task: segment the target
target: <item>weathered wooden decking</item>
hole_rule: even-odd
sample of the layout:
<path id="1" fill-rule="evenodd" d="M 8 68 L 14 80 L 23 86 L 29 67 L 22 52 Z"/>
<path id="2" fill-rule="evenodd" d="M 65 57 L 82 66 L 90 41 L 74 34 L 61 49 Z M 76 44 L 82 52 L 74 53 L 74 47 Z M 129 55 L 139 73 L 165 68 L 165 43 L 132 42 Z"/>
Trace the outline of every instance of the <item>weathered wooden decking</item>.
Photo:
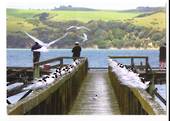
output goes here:
<path id="1" fill-rule="evenodd" d="M 112 88 L 108 75 L 107 70 L 90 70 L 86 78 L 82 84 L 78 95 L 72 108 L 69 113 L 71 115 L 96 115 L 100 114 L 109 115 L 113 115 L 120 114 L 119 106 L 113 89 Z"/>

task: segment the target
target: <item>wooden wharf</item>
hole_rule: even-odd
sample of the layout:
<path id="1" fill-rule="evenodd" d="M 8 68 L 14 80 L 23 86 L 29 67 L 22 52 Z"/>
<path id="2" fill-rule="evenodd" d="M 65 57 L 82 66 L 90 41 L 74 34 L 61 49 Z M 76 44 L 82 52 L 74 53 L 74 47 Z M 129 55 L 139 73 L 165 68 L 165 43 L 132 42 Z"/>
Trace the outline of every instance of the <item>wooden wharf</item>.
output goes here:
<path id="1" fill-rule="evenodd" d="M 119 105 L 118 104 L 117 99 L 115 95 L 114 91 L 111 85 L 107 72 L 107 70 L 90 70 L 85 80 L 84 80 L 80 89 L 80 91 L 76 100 L 69 114 L 74 115 L 97 115 L 101 114 L 106 115 L 120 115 Z"/>
<path id="2" fill-rule="evenodd" d="M 121 84 L 116 75 L 112 72 L 110 67 L 106 68 L 96 68 L 98 69 L 88 67 L 88 62 L 87 58 L 82 57 L 83 61 L 73 72 L 56 81 L 45 89 L 41 89 L 33 92 L 30 96 L 26 97 L 14 104 L 9 104 L 7 107 L 7 113 L 10 115 L 72 115 L 126 115 L 166 115 L 166 111 L 155 101 L 151 93 L 156 92 L 151 87 L 149 91 L 134 88 L 130 88 L 126 86 Z M 111 59 L 122 58 L 127 58 L 131 59 L 131 67 L 135 68 L 140 74 L 152 80 L 152 84 L 155 84 L 154 80 L 159 79 L 160 75 L 162 76 L 160 80 L 165 80 L 159 83 L 166 83 L 166 71 L 162 71 L 155 69 L 150 68 L 148 61 L 148 57 L 134 56 L 110 56 Z M 49 66 L 52 68 L 65 65 L 64 59 L 74 59 L 71 57 L 60 57 L 56 58 L 34 64 L 35 69 L 34 70 L 30 68 L 25 69 L 21 69 L 21 73 L 26 71 L 34 78 L 40 77 L 43 74 L 42 71 L 45 71 L 40 68 L 41 65 L 46 64 L 53 63 L 57 61 L 59 63 Z M 134 58 L 141 58 L 145 60 L 145 65 L 134 65 Z M 8 75 L 13 75 L 12 73 Z M 31 69 L 32 75 L 30 72 Z M 49 73 L 48 72 L 43 73 Z"/>

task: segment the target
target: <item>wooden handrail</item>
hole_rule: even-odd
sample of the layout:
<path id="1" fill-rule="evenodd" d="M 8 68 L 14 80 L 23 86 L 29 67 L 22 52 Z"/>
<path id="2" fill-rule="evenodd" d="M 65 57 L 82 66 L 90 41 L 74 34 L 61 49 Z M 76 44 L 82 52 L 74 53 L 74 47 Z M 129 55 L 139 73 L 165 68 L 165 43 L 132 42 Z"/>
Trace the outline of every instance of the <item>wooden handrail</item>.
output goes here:
<path id="1" fill-rule="evenodd" d="M 157 101 L 152 100 L 152 99 L 148 93 L 144 90 L 132 88 L 129 89 L 132 91 L 132 92 L 135 98 L 137 98 L 137 99 L 142 107 L 148 114 L 153 115 L 158 115 L 165 114 L 165 112 L 159 104 L 160 103 L 155 102 Z"/>
<path id="2" fill-rule="evenodd" d="M 135 62 L 134 64 L 134 59 L 145 59 L 145 66 L 142 67 L 145 67 L 146 74 L 148 72 L 148 68 L 149 64 L 148 60 L 148 56 L 107 56 L 111 59 L 117 59 L 115 58 L 124 59 L 131 59 L 131 65 L 132 67 L 136 67 Z"/>
<path id="3" fill-rule="evenodd" d="M 145 59 L 146 64 L 145 62 L 146 65 L 148 62 L 148 56 L 107 56 L 112 59 L 118 58 L 121 59 L 131 59 L 131 64 L 135 63 L 134 62 L 134 59 L 138 59 L 136 58 L 141 59 Z"/>
<path id="4" fill-rule="evenodd" d="M 16 74 L 21 74 L 19 73 L 24 72 L 28 70 L 29 68 L 30 70 L 29 66 L 28 68 L 24 68 L 16 72 L 14 72 L 10 74 L 7 75 L 7 79 L 8 78 L 18 75 Z"/>
<path id="5" fill-rule="evenodd" d="M 151 74 L 151 81 L 150 79 L 151 82 L 149 87 L 148 92 L 152 97 L 154 97 L 154 93 L 153 92 L 155 88 L 154 83 L 154 74 L 152 70 L 152 69 L 149 64 L 148 57 L 146 56 L 109 56 L 109 58 L 113 59 L 117 58 L 122 59 L 131 59 L 131 65 L 133 68 L 137 68 L 136 67 L 134 63 L 134 59 L 145 59 L 145 71 L 147 75 L 147 78 L 149 78 L 148 75 Z"/>
<path id="6" fill-rule="evenodd" d="M 110 58 L 148 58 L 148 56 L 107 56 Z"/>
<path id="7" fill-rule="evenodd" d="M 62 61 L 64 59 L 77 59 L 75 58 L 79 59 L 84 58 L 86 57 L 57 57 L 55 58 L 49 59 L 44 61 L 33 63 L 36 65 L 41 65 L 49 63 L 56 61 Z"/>
<path id="8" fill-rule="evenodd" d="M 34 65 L 41 65 L 49 63 L 56 61 L 60 61 L 64 58 L 60 57 L 56 57 L 58 58 L 54 58 L 43 61 L 34 63 Z"/>
<path id="9" fill-rule="evenodd" d="M 78 94 L 80 87 L 83 81 L 86 76 L 88 67 L 88 61 L 86 58 L 82 61 L 83 62 L 76 67 L 72 72 L 72 73 L 66 75 L 61 78 L 56 79 L 53 84 L 51 84 L 46 88 L 35 91 L 29 96 L 19 101 L 15 104 L 8 105 L 7 110 L 9 115 L 13 115 L 32 114 L 65 114 L 69 111 L 73 104 L 75 99 Z"/>
<path id="10" fill-rule="evenodd" d="M 122 85 L 120 81 L 117 77 L 115 73 L 111 71 L 111 67 L 107 68 L 109 69 L 108 71 L 112 86 L 114 87 L 115 93 L 118 99 L 119 105 L 120 110 L 122 114 L 129 114 L 146 115 L 144 114 L 156 115 L 154 114 L 159 115 L 166 114 L 166 111 L 161 107 L 159 103 L 158 103 L 154 100 L 153 99 L 145 90 L 135 88 L 131 88 L 125 85 Z"/>
<path id="11" fill-rule="evenodd" d="M 39 66 L 44 64 L 51 63 L 57 61 L 59 61 L 61 66 L 63 65 L 63 60 L 66 59 L 77 59 L 86 58 L 84 57 L 58 57 L 50 59 L 43 61 L 34 63 L 34 78 L 39 78 L 40 76 L 40 67 Z"/>

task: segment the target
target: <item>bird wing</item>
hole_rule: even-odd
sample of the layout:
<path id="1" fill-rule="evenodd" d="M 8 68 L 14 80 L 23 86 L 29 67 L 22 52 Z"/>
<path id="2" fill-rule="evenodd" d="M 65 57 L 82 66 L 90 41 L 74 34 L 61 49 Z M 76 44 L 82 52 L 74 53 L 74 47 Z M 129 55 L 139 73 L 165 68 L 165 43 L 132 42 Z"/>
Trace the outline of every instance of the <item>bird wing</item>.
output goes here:
<path id="1" fill-rule="evenodd" d="M 24 30 L 24 33 L 36 42 L 40 45 L 43 46 L 45 45 L 45 43 L 38 39 L 32 36 L 26 32 Z"/>
<path id="2" fill-rule="evenodd" d="M 76 26 L 71 26 L 65 29 L 68 30 L 69 30 L 73 28 L 76 28 Z"/>
<path id="3" fill-rule="evenodd" d="M 83 42 L 87 41 L 88 39 L 86 34 L 84 32 L 83 34 Z"/>
<path id="4" fill-rule="evenodd" d="M 80 26 L 79 29 L 84 29 L 88 31 L 92 31 L 90 29 L 84 26 Z"/>
<path id="5" fill-rule="evenodd" d="M 145 82 L 146 85 L 149 85 L 150 83 L 150 81 Z"/>
<path id="6" fill-rule="evenodd" d="M 65 33 L 63 36 L 49 43 L 48 42 L 48 46 L 49 46 L 62 39 L 68 35 L 68 33 Z"/>
<path id="7" fill-rule="evenodd" d="M 17 102 L 29 91 L 27 90 L 25 91 L 24 91 L 15 95 L 8 97 L 8 99 L 12 104 Z"/>
<path id="8" fill-rule="evenodd" d="M 37 52 L 48 52 L 50 50 L 46 49 L 48 48 L 44 46 L 42 47 L 33 51 Z"/>
<path id="9" fill-rule="evenodd" d="M 84 37 L 87 41 L 87 36 L 84 32 L 83 35 Z"/>

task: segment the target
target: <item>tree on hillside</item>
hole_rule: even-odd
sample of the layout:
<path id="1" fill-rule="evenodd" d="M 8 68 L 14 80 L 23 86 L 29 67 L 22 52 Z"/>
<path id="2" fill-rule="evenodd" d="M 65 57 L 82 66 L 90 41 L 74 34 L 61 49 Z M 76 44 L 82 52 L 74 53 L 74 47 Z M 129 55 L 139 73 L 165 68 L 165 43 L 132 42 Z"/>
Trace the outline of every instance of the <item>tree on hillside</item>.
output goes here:
<path id="1" fill-rule="evenodd" d="M 162 37 L 162 34 L 159 32 L 155 32 L 157 33 L 153 33 L 151 37 L 152 40 L 156 41 L 160 41 Z"/>
<path id="2" fill-rule="evenodd" d="M 121 40 L 122 40 L 126 33 L 125 31 L 119 28 L 114 29 L 112 31 L 112 35 L 113 33 L 114 38 Z"/>
<path id="3" fill-rule="evenodd" d="M 50 14 L 45 12 L 40 14 L 39 15 L 39 19 L 40 21 L 44 21 L 48 19 L 47 18 L 49 15 Z"/>

